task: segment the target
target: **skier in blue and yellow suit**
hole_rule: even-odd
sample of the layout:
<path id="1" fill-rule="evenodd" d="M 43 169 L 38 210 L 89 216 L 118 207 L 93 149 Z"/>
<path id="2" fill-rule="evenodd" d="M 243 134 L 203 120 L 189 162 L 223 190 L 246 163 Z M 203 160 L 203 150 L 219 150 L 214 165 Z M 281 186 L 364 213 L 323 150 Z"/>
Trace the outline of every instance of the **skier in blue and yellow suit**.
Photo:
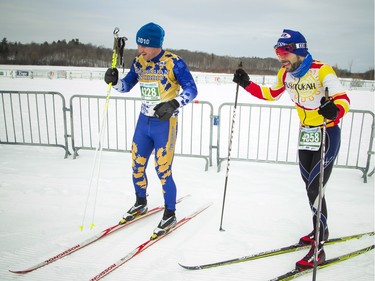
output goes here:
<path id="1" fill-rule="evenodd" d="M 134 133 L 132 147 L 132 157 L 133 179 L 136 197 L 136 202 L 123 217 L 120 223 L 124 223 L 146 213 L 147 209 L 146 191 L 148 184 L 146 170 L 150 155 L 155 149 L 155 169 L 162 185 L 165 204 L 165 210 L 162 220 L 154 232 L 154 237 L 165 233 L 175 225 L 176 186 L 172 174 L 172 165 L 177 134 L 178 108 L 186 105 L 197 96 L 197 88 L 193 78 L 184 60 L 175 54 L 161 49 L 165 33 L 162 27 L 154 23 L 147 23 L 137 32 L 136 39 L 139 55 L 134 59 L 129 72 L 123 79 L 119 80 L 117 69 L 108 69 L 105 75 L 105 81 L 112 84 L 115 89 L 120 92 L 128 92 L 138 83 L 141 90 L 142 101 L 141 110 Z"/>

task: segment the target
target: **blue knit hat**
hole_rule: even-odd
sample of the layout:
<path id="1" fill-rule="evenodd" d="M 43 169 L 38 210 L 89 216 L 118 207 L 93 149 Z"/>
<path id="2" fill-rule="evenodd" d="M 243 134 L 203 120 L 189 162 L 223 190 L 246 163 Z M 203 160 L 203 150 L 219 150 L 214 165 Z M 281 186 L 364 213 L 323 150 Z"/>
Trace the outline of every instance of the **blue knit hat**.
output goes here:
<path id="1" fill-rule="evenodd" d="M 164 29 L 160 26 L 152 22 L 145 25 L 140 28 L 136 35 L 136 44 L 148 47 L 159 48 L 162 46 L 164 38 L 165 33 Z"/>
<path id="2" fill-rule="evenodd" d="M 283 32 L 278 40 L 276 46 L 275 44 L 275 48 L 280 47 L 291 44 L 294 46 L 293 53 L 300 56 L 306 57 L 308 53 L 307 43 L 305 38 L 300 32 L 286 29 L 284 29 Z"/>

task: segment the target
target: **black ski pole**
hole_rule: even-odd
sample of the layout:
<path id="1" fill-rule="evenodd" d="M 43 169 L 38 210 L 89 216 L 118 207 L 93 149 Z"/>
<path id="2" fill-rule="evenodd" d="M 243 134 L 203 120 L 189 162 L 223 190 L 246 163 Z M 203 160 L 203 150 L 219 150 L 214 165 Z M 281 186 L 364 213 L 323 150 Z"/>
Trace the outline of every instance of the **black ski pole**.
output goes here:
<path id="1" fill-rule="evenodd" d="M 322 204 L 323 194 L 324 176 L 325 154 L 326 125 L 328 119 L 324 118 L 322 131 L 321 148 L 321 161 L 320 165 L 319 188 L 319 193 L 318 202 L 317 217 L 315 229 L 315 240 L 314 257 L 314 261 L 313 276 L 311 280 L 316 281 L 317 269 L 317 265 L 318 251 L 320 236 L 320 228 L 321 226 L 320 221 Z M 326 87 L 325 90 L 325 97 L 327 101 L 329 97 L 328 88 L 329 87 Z"/>
<path id="2" fill-rule="evenodd" d="M 230 158 L 231 152 L 234 129 L 236 112 L 238 96 L 239 88 L 239 83 L 237 83 L 236 90 L 235 101 L 233 110 L 232 123 L 231 129 L 230 138 L 228 149 L 227 165 L 225 181 L 222 208 L 220 226 L 219 230 L 221 231 L 225 231 L 222 227 L 223 220 L 224 210 L 226 195 L 228 181 L 228 177 L 230 164 Z M 242 65 L 242 62 L 240 62 L 239 66 L 241 69 Z"/>

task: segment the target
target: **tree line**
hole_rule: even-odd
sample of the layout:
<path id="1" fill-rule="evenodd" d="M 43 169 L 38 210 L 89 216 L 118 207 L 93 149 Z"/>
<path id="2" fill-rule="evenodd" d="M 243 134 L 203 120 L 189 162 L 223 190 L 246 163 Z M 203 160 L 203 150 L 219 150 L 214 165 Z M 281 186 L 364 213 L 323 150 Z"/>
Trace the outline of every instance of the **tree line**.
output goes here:
<path id="1" fill-rule="evenodd" d="M 51 43 L 46 42 L 39 44 L 34 42 L 25 44 L 18 42 L 10 42 L 4 37 L 0 44 L 0 64 L 30 65 L 73 66 L 98 67 L 111 67 L 112 49 L 79 42 L 79 39 L 73 39 L 69 41 L 63 40 L 54 41 Z M 220 56 L 203 52 L 184 50 L 177 50 L 167 49 L 182 57 L 192 71 L 220 73 L 233 73 L 240 61 L 248 73 L 255 75 L 275 75 L 280 68 L 280 64 L 276 58 L 243 57 Z M 374 80 L 374 69 L 361 73 L 356 73 L 333 66 L 338 76 L 342 78 L 351 78 L 369 80 Z M 138 50 L 125 48 L 123 58 L 123 65 L 128 69 Z"/>

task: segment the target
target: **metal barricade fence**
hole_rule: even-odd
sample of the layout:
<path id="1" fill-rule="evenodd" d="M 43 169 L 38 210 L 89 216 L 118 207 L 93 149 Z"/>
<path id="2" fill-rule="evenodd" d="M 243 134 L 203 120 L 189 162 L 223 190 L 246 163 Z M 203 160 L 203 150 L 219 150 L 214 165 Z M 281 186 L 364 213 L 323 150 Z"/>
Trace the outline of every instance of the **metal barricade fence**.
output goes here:
<path id="1" fill-rule="evenodd" d="M 70 108 L 66 107 L 65 99 L 60 93 L 54 92 L 24 91 L 0 91 L 0 144 L 17 144 L 62 147 L 65 151 L 65 159 L 70 155 L 68 141 L 71 137 L 71 147 L 76 158 L 80 149 L 96 149 L 97 145 L 105 101 L 105 96 L 73 95 L 70 100 Z M 239 103 L 237 107 L 237 111 L 231 151 L 231 159 L 239 161 L 249 161 L 290 164 L 297 164 L 297 144 L 299 121 L 294 107 L 290 106 L 264 105 Z M 196 101 L 180 109 L 177 141 L 175 151 L 178 156 L 202 158 L 206 161 L 205 169 L 212 165 L 212 150 L 216 149 L 217 167 L 220 171 L 221 162 L 227 160 L 232 121 L 233 102 L 220 105 L 218 115 L 214 116 L 212 103 L 204 101 Z M 364 110 L 351 110 L 340 122 L 342 140 L 340 151 L 335 163 L 337 167 L 359 169 L 363 174 L 364 182 L 366 182 L 371 163 L 375 125 L 373 112 Z M 133 134 L 140 109 L 141 98 L 119 97 L 111 97 L 107 112 L 107 120 L 103 150 L 111 151 L 130 152 Z M 70 118 L 66 118 L 67 112 L 70 112 Z M 70 128 L 70 134 L 68 134 L 68 123 Z M 216 137 L 216 146 L 213 144 Z M 216 127 L 217 131 L 212 130 Z"/>
<path id="2" fill-rule="evenodd" d="M 235 126 L 230 159 L 240 161 L 248 161 L 274 163 L 297 164 L 298 156 L 297 151 L 297 147 L 299 127 L 299 120 L 295 109 L 291 106 L 263 105 L 257 104 L 238 104 L 236 109 Z M 370 111 L 360 110 L 352 110 L 340 121 L 341 133 L 341 144 L 340 151 L 335 163 L 337 167 L 359 169 L 363 174 L 364 182 L 367 182 L 367 174 L 369 170 L 373 144 L 374 132 L 374 113 Z M 219 109 L 219 120 L 217 143 L 217 165 L 219 171 L 222 162 L 227 160 L 228 156 L 229 136 L 232 123 L 232 114 L 234 103 L 223 103 Z"/>
<path id="3" fill-rule="evenodd" d="M 65 159 L 70 153 L 68 149 L 68 144 L 67 125 L 65 110 L 66 110 L 64 97 L 58 92 L 19 91 L 18 91 L 0 91 L 0 143 L 5 144 L 17 144 L 62 147 L 65 151 Z"/>
<path id="4" fill-rule="evenodd" d="M 207 102 L 194 101 L 191 105 L 181 108 L 179 116 L 177 141 L 175 151 L 175 155 L 189 157 L 203 158 L 206 162 L 205 170 L 212 165 L 212 151 L 211 147 L 212 139 L 212 126 L 211 122 L 213 114 L 213 108 L 211 104 Z M 80 149 L 96 149 L 98 144 L 98 140 L 102 117 L 104 113 L 103 109 L 107 98 L 102 96 L 80 95 L 73 95 L 70 100 L 70 105 L 72 148 L 76 158 Z M 103 150 L 110 151 L 131 152 L 132 139 L 141 104 L 141 98 L 117 97 L 112 97 L 109 101 L 108 106 L 105 130 L 105 138 L 102 144 Z"/>

